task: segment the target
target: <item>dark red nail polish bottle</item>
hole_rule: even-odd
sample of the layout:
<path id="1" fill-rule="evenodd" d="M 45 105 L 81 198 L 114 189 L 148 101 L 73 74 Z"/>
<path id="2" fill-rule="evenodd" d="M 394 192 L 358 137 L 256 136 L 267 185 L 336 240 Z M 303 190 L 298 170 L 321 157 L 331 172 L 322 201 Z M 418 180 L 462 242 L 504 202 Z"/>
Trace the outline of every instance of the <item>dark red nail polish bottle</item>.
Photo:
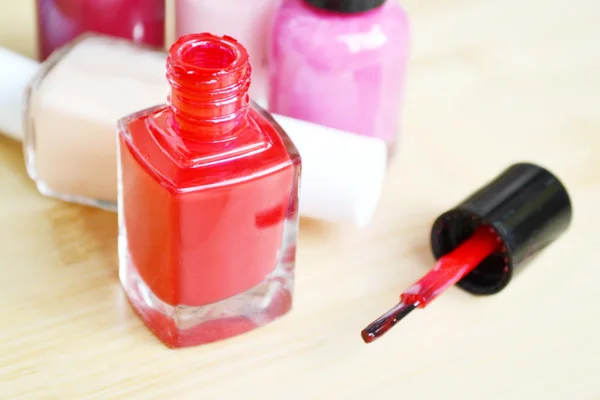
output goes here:
<path id="1" fill-rule="evenodd" d="M 298 213 L 297 204 L 301 159 L 292 142 L 269 114 L 250 102 L 248 95 L 251 70 L 246 50 L 232 38 L 203 33 L 183 36 L 171 47 L 167 61 L 167 76 L 171 89 L 168 105 L 151 108 L 122 119 L 119 124 L 119 150 L 120 278 L 132 305 L 151 330 L 169 347 L 191 346 L 231 337 L 263 325 L 286 313 L 291 307 Z"/>
<path id="2" fill-rule="evenodd" d="M 36 0 L 36 6 L 39 60 L 43 61 L 55 50 L 65 45 L 80 35 L 87 32 L 93 32 L 115 37 L 122 37 L 134 42 L 160 48 L 164 47 L 165 23 L 165 0 Z"/>

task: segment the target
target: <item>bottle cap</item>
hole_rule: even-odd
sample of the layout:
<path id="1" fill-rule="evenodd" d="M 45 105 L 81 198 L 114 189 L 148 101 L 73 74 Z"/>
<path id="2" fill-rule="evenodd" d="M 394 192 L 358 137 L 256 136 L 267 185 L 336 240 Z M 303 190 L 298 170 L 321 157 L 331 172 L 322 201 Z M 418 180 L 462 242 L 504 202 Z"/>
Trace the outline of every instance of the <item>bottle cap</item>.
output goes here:
<path id="1" fill-rule="evenodd" d="M 551 172 L 537 165 L 526 163 L 519 163 L 509 167 L 497 177 L 454 208 L 441 215 L 434 223 L 431 234 L 431 244 L 434 255 L 437 259 L 450 252 L 471 235 L 479 225 L 485 224 L 493 228 L 502 244 L 502 250 L 491 255 L 456 284 L 472 294 L 493 294 L 502 290 L 511 281 L 514 272 L 524 267 L 536 254 L 563 234 L 570 224 L 572 213 L 571 203 L 568 193 L 562 183 Z"/>
<path id="2" fill-rule="evenodd" d="M 22 125 L 25 90 L 30 82 L 38 71 L 41 66 L 37 62 L 7 49 L 0 47 L 0 82 L 0 131 L 17 140 L 22 140 L 23 134 L 23 129 Z"/>
<path id="3" fill-rule="evenodd" d="M 387 168 L 387 148 L 383 140 L 351 133 L 279 115 L 272 114 L 275 120 L 289 136 L 298 150 L 302 159 L 302 175 L 300 189 L 299 212 L 301 216 L 333 222 L 350 222 L 361 228 L 369 224 L 377 207 Z"/>
<path id="4" fill-rule="evenodd" d="M 384 4 L 386 0 L 306 0 L 307 2 L 315 7 L 331 11 L 347 13 L 365 12 L 376 8 Z"/>

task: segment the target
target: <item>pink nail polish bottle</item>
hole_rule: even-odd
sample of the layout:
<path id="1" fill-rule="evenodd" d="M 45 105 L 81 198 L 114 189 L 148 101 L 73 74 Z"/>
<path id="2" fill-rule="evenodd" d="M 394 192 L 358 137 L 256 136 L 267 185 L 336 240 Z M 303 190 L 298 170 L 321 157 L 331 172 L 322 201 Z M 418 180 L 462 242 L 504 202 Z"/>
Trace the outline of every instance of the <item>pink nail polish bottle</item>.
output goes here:
<path id="1" fill-rule="evenodd" d="M 393 154 L 398 137 L 404 79 L 409 43 L 409 28 L 406 14 L 395 0 L 348 0 L 342 1 L 320 0 L 284 0 L 275 16 L 270 52 L 269 111 L 331 127 L 383 139 L 388 147 L 388 153 Z"/>
<path id="2" fill-rule="evenodd" d="M 139 43 L 162 48 L 164 44 L 165 4 L 164 0 L 36 0 L 37 11 L 39 54 L 39 59 L 44 60 L 56 49 L 66 44 L 84 32 L 94 32 L 116 37 L 121 37 Z"/>

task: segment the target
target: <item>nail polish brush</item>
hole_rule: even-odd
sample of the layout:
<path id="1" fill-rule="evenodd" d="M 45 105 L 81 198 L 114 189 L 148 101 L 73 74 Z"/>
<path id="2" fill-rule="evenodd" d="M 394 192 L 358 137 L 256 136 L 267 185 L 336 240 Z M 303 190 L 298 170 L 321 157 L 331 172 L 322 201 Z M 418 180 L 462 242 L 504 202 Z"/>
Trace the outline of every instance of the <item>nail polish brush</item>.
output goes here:
<path id="1" fill-rule="evenodd" d="M 431 232 L 431 246 L 437 262 L 431 271 L 401 294 L 399 303 L 368 326 L 360 334 L 366 343 L 372 342 L 386 333 L 397 323 L 417 308 L 424 308 L 448 288 L 455 284 L 470 293 L 478 295 L 496 294 L 506 287 L 516 272 L 522 270 L 536 254 L 563 234 L 570 224 L 572 213 L 571 202 L 565 187 L 551 172 L 537 165 L 526 163 L 520 163 L 511 166 L 460 204 L 437 218 Z"/>

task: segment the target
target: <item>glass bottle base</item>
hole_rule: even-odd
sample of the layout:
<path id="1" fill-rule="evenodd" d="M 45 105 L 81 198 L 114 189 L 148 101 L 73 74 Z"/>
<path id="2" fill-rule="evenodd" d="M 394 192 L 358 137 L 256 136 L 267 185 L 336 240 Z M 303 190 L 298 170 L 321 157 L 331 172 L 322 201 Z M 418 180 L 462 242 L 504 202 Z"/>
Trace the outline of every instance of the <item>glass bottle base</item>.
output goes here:
<path id="1" fill-rule="evenodd" d="M 295 246 L 290 247 L 275 269 L 257 286 L 245 292 L 215 303 L 199 306 L 169 305 L 155 296 L 140 276 L 127 250 L 126 237 L 119 235 L 120 280 L 132 306 L 150 330 L 169 348 L 178 348 L 210 343 L 236 336 L 267 324 L 291 310 L 294 278 L 293 274 Z"/>
<path id="2" fill-rule="evenodd" d="M 43 181 L 35 180 L 34 176 L 29 175 L 35 182 L 38 191 L 44 196 L 66 202 L 102 209 L 107 211 L 116 212 L 118 208 L 116 202 L 107 201 L 89 198 L 84 196 L 80 196 L 60 193 L 53 190 L 47 185 Z"/>

